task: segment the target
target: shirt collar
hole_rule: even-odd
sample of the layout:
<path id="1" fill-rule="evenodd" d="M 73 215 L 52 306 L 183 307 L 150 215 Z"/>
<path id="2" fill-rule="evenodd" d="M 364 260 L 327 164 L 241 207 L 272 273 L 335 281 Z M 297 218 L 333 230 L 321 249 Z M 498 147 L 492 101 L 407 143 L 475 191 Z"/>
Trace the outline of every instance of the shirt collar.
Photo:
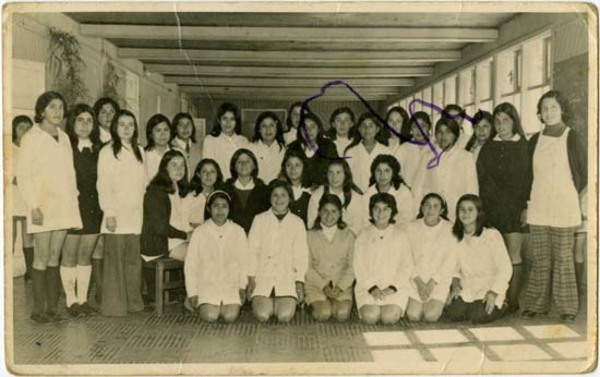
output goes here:
<path id="1" fill-rule="evenodd" d="M 80 139 L 79 138 L 77 147 L 80 153 L 81 152 L 82 152 L 84 148 L 88 148 L 91 150 L 93 147 L 93 145 L 90 139 L 86 139 L 84 140 Z"/>
<path id="2" fill-rule="evenodd" d="M 176 136 L 173 140 L 177 147 L 181 148 L 184 150 L 189 146 L 191 145 L 191 140 L 187 140 L 189 141 L 187 143 L 177 137 Z"/>
<path id="3" fill-rule="evenodd" d="M 239 180 L 240 179 L 236 179 L 233 186 L 239 190 L 245 191 L 254 189 L 255 188 L 254 179 L 251 180 L 248 184 L 244 186 Z"/>
<path id="4" fill-rule="evenodd" d="M 519 141 L 521 138 L 521 136 L 517 133 L 516 132 L 510 140 L 511 141 Z M 493 140 L 496 141 L 504 141 L 498 136 L 500 135 L 496 135 Z"/>

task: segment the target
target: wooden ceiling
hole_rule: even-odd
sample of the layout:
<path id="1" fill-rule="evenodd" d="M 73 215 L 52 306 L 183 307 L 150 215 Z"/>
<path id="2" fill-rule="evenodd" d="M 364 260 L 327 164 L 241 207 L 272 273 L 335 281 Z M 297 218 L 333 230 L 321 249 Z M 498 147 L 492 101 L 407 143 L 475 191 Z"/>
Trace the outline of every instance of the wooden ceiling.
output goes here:
<path id="1" fill-rule="evenodd" d="M 80 24 L 81 32 L 84 36 L 105 38 L 118 47 L 118 57 L 142 61 L 148 71 L 163 74 L 166 82 L 176 84 L 193 99 L 208 96 L 224 99 L 243 99 L 296 100 L 316 94 L 321 86 L 332 80 L 343 80 L 352 86 L 368 101 L 384 100 L 397 94 L 400 87 L 412 86 L 416 78 L 431 75 L 435 64 L 461 59 L 461 50 L 468 44 L 492 42 L 498 38 L 498 27 L 512 17 L 514 13 L 226 13 L 168 13 L 95 12 L 91 13 L 66 13 Z M 339 100 L 352 98 L 352 94 L 345 88 L 328 89 L 324 99 Z"/>

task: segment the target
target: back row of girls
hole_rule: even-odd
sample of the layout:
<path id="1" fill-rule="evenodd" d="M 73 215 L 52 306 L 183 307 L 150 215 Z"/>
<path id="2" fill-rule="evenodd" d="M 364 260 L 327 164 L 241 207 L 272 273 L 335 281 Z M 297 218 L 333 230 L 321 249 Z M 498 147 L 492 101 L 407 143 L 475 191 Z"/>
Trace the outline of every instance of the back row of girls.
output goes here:
<path id="1" fill-rule="evenodd" d="M 105 260 L 96 291 L 110 293 L 101 297 L 101 312 L 107 316 L 142 310 L 140 254 L 170 256 L 186 261 L 186 279 L 190 279 L 187 257 L 190 240 L 210 213 L 204 213 L 211 193 L 222 192 L 227 202 L 228 216 L 250 236 L 250 272 L 245 295 L 269 298 L 252 302 L 259 320 L 271 313 L 284 313 L 282 318 L 289 318 L 293 306 L 289 300 L 270 300 L 278 296 L 278 263 L 298 263 L 288 275 L 298 279 L 279 288 L 300 300 L 304 293 L 303 237 L 296 220 L 288 221 L 288 211 L 301 220 L 302 229 L 318 227 L 322 200 L 335 196 L 340 203 L 340 218 L 358 238 L 375 222 L 373 197 L 386 192 L 384 203 L 401 225 L 405 225 L 424 209 L 422 199 L 434 192 L 449 210 L 448 217 L 454 221 L 461 196 L 481 193 L 483 204 L 470 213 L 482 222 L 484 210 L 493 226 L 502 232 L 514 269 L 508 301 L 516 309 L 520 280 L 520 239 L 522 219 L 529 200 L 531 207 L 528 214 L 534 244 L 534 258 L 524 315 L 531 316 L 548 311 L 551 269 L 561 271 L 551 287 L 564 320 L 572 320 L 577 310 L 572 249 L 574 229 L 581 217 L 576 194 L 587 185 L 586 162 L 574 133 L 563 124 L 566 105 L 557 92 L 549 92 L 540 99 L 537 112 L 546 126 L 542 134 L 526 144 L 517 112 L 509 103 L 497 106 L 493 115 L 481 111 L 476 117 L 476 134 L 470 142 L 460 127 L 464 117 L 460 108 L 448 107 L 435 127 L 435 143 L 429 144 L 431 127 L 427 113 L 416 113 L 409 119 L 400 107 L 391 109 L 387 117 L 394 126 L 398 117 L 406 120 L 396 132 L 413 142 L 386 146 L 386 130 L 370 113 L 360 116 L 356 130 L 352 110 L 339 108 L 332 116 L 330 129 L 326 131 L 317 115 L 305 111 L 303 128 L 297 125 L 301 106 L 291 106 L 290 129 L 284 134 L 282 122 L 272 113 L 264 113 L 257 119 L 253 144 L 240 135 L 239 110 L 232 104 L 221 105 L 212 133 L 199 145 L 190 114 L 177 114 L 172 123 L 160 113 L 150 118 L 146 126 L 147 148 L 138 145 L 138 127 L 135 115 L 109 100 L 99 100 L 94 109 L 78 104 L 68 116 L 66 134 L 60 129 L 66 106 L 59 93 L 47 92 L 37 100 L 35 126 L 22 137 L 16 184 L 26 207 L 28 232 L 34 234 L 35 252 L 32 272 L 35 300 L 33 319 L 41 323 L 57 318 L 58 262 L 70 316 L 89 315 L 94 310 L 86 303 L 90 275 L 90 260 Z M 366 287 L 368 292 L 355 291 L 361 317 L 366 318 L 362 306 L 406 291 L 392 284 Z M 440 281 L 424 276 L 415 285 L 420 297 L 445 295 L 433 289 Z M 287 245 L 291 239 L 297 243 L 281 250 L 289 255 L 277 263 L 268 245 Z M 348 291 L 330 284 L 322 290 L 327 298 Z M 489 130 L 493 121 L 497 136 L 483 144 L 486 124 Z M 437 166 L 430 169 L 434 147 L 443 152 Z M 560 204 L 548 199 L 549 192 L 569 198 Z M 265 184 L 278 177 L 287 183 L 279 188 Z M 499 289 L 489 296 L 488 304 L 505 294 Z M 422 307 L 433 318 L 440 306 Z M 150 297 L 154 284 L 150 274 L 145 274 Z M 267 234 L 252 242 L 255 227 Z M 553 165 L 548 165 L 541 153 L 552 153 Z M 398 309 L 391 312 L 376 318 L 397 318 Z M 461 145 L 478 152 L 477 162 Z M 391 264 L 398 268 L 413 271 L 404 264 Z M 53 160 L 52 168 L 45 168 L 43 161 Z M 370 270 L 371 278 L 379 275 L 376 269 Z M 478 275 L 487 270 L 482 267 L 473 274 Z M 461 289 L 454 283 L 453 293 Z M 187 178 L 194 167 L 191 182 Z M 407 306 L 398 305 L 403 313 Z M 266 225 L 259 227 L 262 217 Z M 101 140 L 110 140 L 102 147 Z"/>

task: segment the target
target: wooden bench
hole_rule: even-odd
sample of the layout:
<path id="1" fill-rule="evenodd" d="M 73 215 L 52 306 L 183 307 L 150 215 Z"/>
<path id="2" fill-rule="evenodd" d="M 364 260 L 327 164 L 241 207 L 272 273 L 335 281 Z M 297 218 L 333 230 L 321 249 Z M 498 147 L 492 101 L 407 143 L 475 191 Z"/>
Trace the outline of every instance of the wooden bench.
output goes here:
<path id="1" fill-rule="evenodd" d="M 170 303 L 169 295 L 169 291 L 180 289 L 185 289 L 185 279 L 183 273 L 184 263 L 178 260 L 167 258 L 162 258 L 153 262 L 145 264 L 145 268 L 154 268 L 156 285 L 155 292 L 155 308 L 157 317 L 161 317 L 163 315 L 164 305 Z M 171 280 L 172 272 L 176 271 L 181 270 L 180 278 L 176 280 Z"/>

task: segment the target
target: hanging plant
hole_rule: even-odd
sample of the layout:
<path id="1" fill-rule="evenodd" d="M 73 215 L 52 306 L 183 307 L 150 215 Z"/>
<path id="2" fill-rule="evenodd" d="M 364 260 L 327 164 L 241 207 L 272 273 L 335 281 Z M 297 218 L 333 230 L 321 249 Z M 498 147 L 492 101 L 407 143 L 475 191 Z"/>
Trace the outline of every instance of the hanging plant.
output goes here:
<path id="1" fill-rule="evenodd" d="M 108 97 L 113 99 L 122 105 L 122 97 L 119 93 L 118 88 L 121 81 L 123 77 L 123 70 L 116 67 L 110 58 L 111 57 L 106 57 L 105 71 L 103 83 L 103 97 Z"/>
<path id="2" fill-rule="evenodd" d="M 84 61 L 81 57 L 79 41 L 71 34 L 56 28 L 50 28 L 49 33 L 50 41 L 48 49 L 48 60 L 49 66 L 53 79 L 51 87 L 63 96 L 68 105 L 73 105 L 87 100 L 87 89 L 83 80 L 82 75 L 85 65 Z"/>

